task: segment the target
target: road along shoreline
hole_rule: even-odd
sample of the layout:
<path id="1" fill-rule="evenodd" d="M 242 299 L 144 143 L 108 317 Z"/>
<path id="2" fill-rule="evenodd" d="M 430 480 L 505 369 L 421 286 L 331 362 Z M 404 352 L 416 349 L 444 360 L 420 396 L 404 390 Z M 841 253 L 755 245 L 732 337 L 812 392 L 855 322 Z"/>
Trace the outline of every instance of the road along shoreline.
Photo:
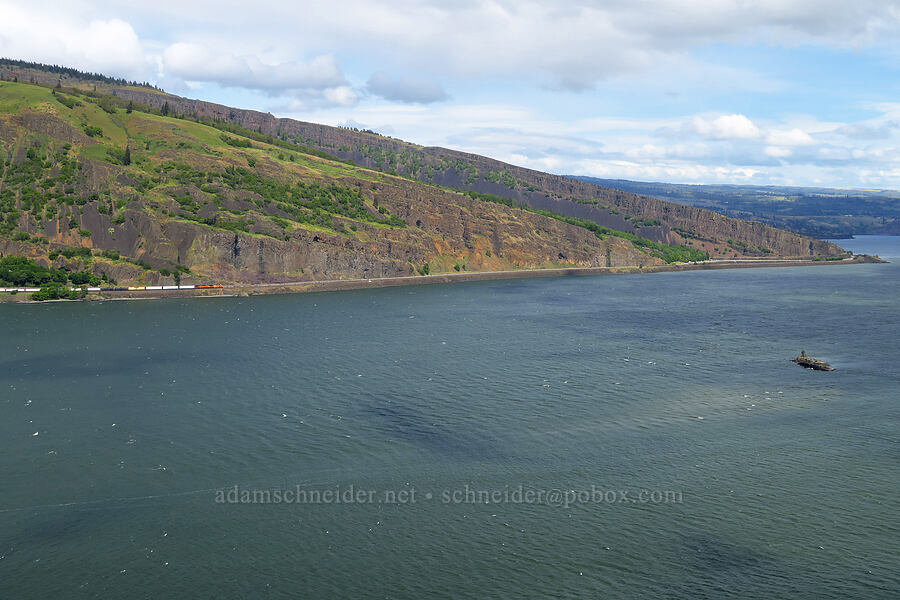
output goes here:
<path id="1" fill-rule="evenodd" d="M 703 270 L 841 265 L 887 262 L 876 257 L 856 256 L 852 258 L 838 261 L 817 261 L 806 259 L 717 260 L 694 263 L 684 263 L 643 267 L 576 267 L 455 273 L 414 276 L 362 279 L 319 280 L 253 284 L 238 284 L 204 285 L 177 289 L 173 286 L 160 286 L 121 288 L 111 291 L 103 291 L 93 287 L 86 297 L 79 301 L 147 299 L 164 298 L 221 297 L 320 292 L 418 285 L 441 284 L 460 282 L 548 277 L 658 273 Z M 35 302 L 30 299 L 30 293 L 0 294 L 0 302 Z"/>

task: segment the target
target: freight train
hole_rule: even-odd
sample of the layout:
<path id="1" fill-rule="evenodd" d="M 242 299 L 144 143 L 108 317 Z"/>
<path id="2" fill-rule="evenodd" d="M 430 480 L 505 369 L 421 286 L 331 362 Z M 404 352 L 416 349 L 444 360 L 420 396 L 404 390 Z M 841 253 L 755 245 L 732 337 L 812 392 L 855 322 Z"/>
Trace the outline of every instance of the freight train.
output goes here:
<path id="1" fill-rule="evenodd" d="M 152 286 L 105 287 L 69 287 L 70 290 L 83 289 L 89 293 L 128 291 L 164 291 L 179 290 L 202 289 L 222 289 L 224 286 L 220 284 L 202 284 L 200 285 L 184 285 Z M 11 293 L 16 292 L 21 293 L 36 292 L 40 291 L 40 287 L 0 287 L 0 293 Z"/>

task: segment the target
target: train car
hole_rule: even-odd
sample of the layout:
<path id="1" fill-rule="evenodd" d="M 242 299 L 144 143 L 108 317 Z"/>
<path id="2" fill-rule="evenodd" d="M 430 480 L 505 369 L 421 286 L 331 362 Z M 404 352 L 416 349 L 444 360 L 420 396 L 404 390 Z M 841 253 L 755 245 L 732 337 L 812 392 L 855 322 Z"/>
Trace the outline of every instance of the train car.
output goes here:
<path id="1" fill-rule="evenodd" d="M 178 290 L 179 288 L 179 286 L 175 285 L 166 285 L 162 286 L 163 291 L 164 290 Z"/>
<path id="2" fill-rule="evenodd" d="M 146 288 L 142 286 L 128 286 L 127 290 L 130 291 L 142 291 Z"/>
<path id="3" fill-rule="evenodd" d="M 102 288 L 98 287 L 88 287 L 87 290 L 89 292 L 100 292 Z"/>
<path id="4" fill-rule="evenodd" d="M 179 288 L 177 289 L 195 289 L 195 285 L 181 285 L 177 287 Z"/>
<path id="5" fill-rule="evenodd" d="M 150 290 L 154 290 L 154 291 L 163 289 L 163 286 L 146 286 L 145 289 L 149 291 Z"/>
<path id="6" fill-rule="evenodd" d="M 216 289 L 225 287 L 221 284 L 204 284 L 200 285 L 196 285 L 195 288 L 198 289 Z"/>

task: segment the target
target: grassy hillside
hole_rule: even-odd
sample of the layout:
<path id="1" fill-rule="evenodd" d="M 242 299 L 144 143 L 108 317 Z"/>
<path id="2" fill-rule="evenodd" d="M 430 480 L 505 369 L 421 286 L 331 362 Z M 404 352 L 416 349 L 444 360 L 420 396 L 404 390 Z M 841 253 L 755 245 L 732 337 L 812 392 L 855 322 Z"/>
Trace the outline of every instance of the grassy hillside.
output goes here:
<path id="1" fill-rule="evenodd" d="M 34 82 L 48 86 L 75 87 L 89 93 L 112 95 L 144 105 L 157 113 L 205 123 L 270 145 L 299 147 L 311 155 L 335 158 L 378 171 L 439 186 L 505 198 L 520 206 L 582 222 L 589 221 L 605 229 L 622 232 L 665 245 L 684 245 L 717 257 L 758 257 L 762 256 L 823 257 L 843 252 L 837 246 L 775 228 L 721 216 L 709 210 L 664 202 L 649 197 L 510 165 L 486 157 L 440 148 L 423 147 L 368 131 L 332 127 L 276 117 L 267 113 L 230 107 L 168 94 L 149 85 L 115 80 L 101 75 L 84 73 L 60 67 L 0 59 L 0 78 Z"/>
<path id="2" fill-rule="evenodd" d="M 0 254 L 18 254 L 42 260 L 45 266 L 72 272 L 88 271 L 107 280 L 157 282 L 183 277 L 246 281 L 392 276 L 456 271 L 563 266 L 642 266 L 666 261 L 705 259 L 703 251 L 675 247 L 570 217 L 519 205 L 511 198 L 466 195 L 441 185 L 430 185 L 358 166 L 318 149 L 211 119 L 178 119 L 166 104 L 156 108 L 96 92 L 87 86 L 69 87 L 2 81 L 0 93 Z"/>
<path id="3" fill-rule="evenodd" d="M 267 113 L 230 107 L 168 94 L 150 86 L 112 80 L 104 76 L 74 72 L 69 69 L 0 59 L 0 78 L 34 81 L 51 87 L 60 84 L 140 103 L 159 113 L 211 124 L 220 129 L 232 129 L 256 140 L 274 145 L 300 145 L 314 155 L 335 157 L 370 169 L 435 185 L 508 199 L 520 206 L 576 220 L 592 222 L 600 227 L 629 234 L 658 243 L 688 246 L 717 257 L 759 257 L 763 256 L 822 257 L 843 252 L 838 246 L 782 230 L 732 218 L 705 209 L 664 202 L 650 197 L 510 165 L 485 157 L 441 148 L 423 147 L 368 131 L 332 127 L 276 117 Z"/>

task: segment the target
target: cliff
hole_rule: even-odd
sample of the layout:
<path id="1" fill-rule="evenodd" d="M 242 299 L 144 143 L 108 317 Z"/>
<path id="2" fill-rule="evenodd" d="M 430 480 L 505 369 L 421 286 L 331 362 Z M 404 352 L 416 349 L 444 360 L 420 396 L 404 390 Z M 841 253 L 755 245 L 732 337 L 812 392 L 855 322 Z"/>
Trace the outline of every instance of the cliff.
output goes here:
<path id="1" fill-rule="evenodd" d="M 839 254 L 843 249 L 821 240 L 731 217 L 725 217 L 714 211 L 672 203 L 516 166 L 482 156 L 442 148 L 422 147 L 376 134 L 275 117 L 271 114 L 231 108 L 208 102 L 183 98 L 145 90 L 120 88 L 113 90 L 120 97 L 160 108 L 166 103 L 179 114 L 222 120 L 268 135 L 305 144 L 370 168 L 383 170 L 450 187 L 510 197 L 528 206 L 590 220 L 604 226 L 633 233 L 665 243 L 696 245 L 716 256 L 759 256 L 770 254 L 795 257 Z"/>
<path id="2" fill-rule="evenodd" d="M 302 151 L 252 141 L 199 124 L 103 104 L 102 99 L 21 83 L 1 82 L 0 87 L 0 146 L 3 160 L 0 175 L 0 253 L 24 255 L 73 270 L 85 268 L 119 282 L 167 283 L 179 272 L 196 279 L 250 283 L 345 278 L 373 278 L 447 272 L 483 271 L 564 266 L 633 266 L 661 264 L 661 259 L 617 236 L 599 236 L 588 229 L 525 210 L 480 200 L 454 191 L 316 156 Z"/>
<path id="3" fill-rule="evenodd" d="M 427 272 L 482 271 L 559 266 L 644 266 L 691 257 L 825 257 L 844 253 L 834 244 L 693 207 L 673 204 L 444 148 L 427 148 L 372 133 L 277 118 L 269 114 L 174 96 L 149 87 L 56 73 L 0 62 L 0 147 L 5 156 L 0 184 L 0 237 L 28 246 L 20 252 L 49 260 L 52 252 L 82 246 L 120 259 L 91 258 L 93 269 L 116 279 L 155 281 L 189 269 L 191 276 L 246 282 L 397 276 Z"/>

